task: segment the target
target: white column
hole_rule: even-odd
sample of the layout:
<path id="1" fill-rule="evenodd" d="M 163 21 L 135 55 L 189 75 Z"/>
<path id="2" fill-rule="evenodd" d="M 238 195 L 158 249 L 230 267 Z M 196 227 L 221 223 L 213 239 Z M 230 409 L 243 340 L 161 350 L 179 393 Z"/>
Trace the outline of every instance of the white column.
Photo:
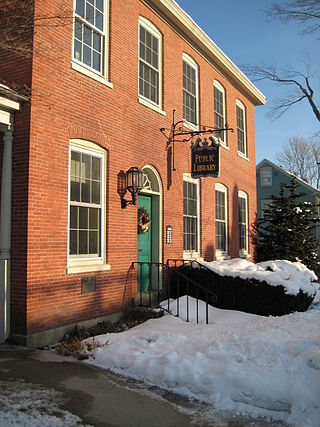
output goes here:
<path id="1" fill-rule="evenodd" d="M 0 239 L 0 342 L 3 342 L 8 337 L 10 330 L 10 263 L 11 241 L 11 209 L 12 187 L 12 147 L 13 137 L 12 128 L 8 128 L 4 134 L 3 140 L 4 144 L 3 153 L 2 176 L 1 197 Z"/>

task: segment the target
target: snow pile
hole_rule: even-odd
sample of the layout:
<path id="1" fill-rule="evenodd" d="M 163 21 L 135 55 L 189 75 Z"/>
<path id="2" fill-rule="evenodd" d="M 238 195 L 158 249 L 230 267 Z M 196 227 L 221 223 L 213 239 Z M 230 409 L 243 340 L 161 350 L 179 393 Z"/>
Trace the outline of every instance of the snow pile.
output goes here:
<path id="1" fill-rule="evenodd" d="M 280 317 L 265 317 L 210 307 L 209 325 L 187 323 L 176 317 L 168 315 L 158 319 L 154 319 L 122 333 L 102 335 L 94 339 L 102 346 L 96 348 L 87 362 L 174 392 L 206 402 L 216 410 L 229 411 L 234 414 L 258 417 L 268 417 L 273 420 L 284 421 L 297 426 L 320 426 L 320 303 L 316 303 L 305 313 L 296 313 Z M 189 297 L 189 306 L 194 314 L 196 301 Z M 186 297 L 180 299 L 181 313 L 185 311 Z M 202 320 L 206 316 L 202 313 Z"/>
<path id="2" fill-rule="evenodd" d="M 223 260 L 208 262 L 202 261 L 201 264 L 219 275 L 224 276 L 239 277 L 243 279 L 254 279 L 267 282 L 270 286 L 277 286 L 281 285 L 285 288 L 285 292 L 290 295 L 296 295 L 301 291 L 310 296 L 314 296 L 317 291 L 317 284 L 313 283 L 318 279 L 314 272 L 310 270 L 303 264 L 299 262 L 292 262 L 284 260 L 268 261 L 255 264 L 244 259 L 236 258 L 238 259 Z"/>

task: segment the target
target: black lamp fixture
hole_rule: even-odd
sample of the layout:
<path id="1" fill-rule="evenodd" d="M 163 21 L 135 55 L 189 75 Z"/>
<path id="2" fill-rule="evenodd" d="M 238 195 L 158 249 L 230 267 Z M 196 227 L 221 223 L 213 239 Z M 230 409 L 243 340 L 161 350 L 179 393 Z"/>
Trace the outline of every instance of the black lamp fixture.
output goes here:
<path id="1" fill-rule="evenodd" d="M 124 197 L 121 200 L 121 207 L 126 209 L 127 205 L 136 205 L 137 198 L 137 194 L 142 190 L 143 186 L 143 178 L 144 174 L 138 167 L 132 166 L 126 173 L 126 186 L 125 190 L 130 192 L 132 196 L 132 201 L 125 200 Z"/>

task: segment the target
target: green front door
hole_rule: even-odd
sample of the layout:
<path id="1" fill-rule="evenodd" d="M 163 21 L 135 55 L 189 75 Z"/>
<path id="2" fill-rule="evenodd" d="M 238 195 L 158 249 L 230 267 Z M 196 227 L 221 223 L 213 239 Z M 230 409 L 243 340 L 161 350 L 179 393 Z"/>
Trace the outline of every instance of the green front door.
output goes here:
<path id="1" fill-rule="evenodd" d="M 151 262 L 152 258 L 151 252 L 152 236 L 151 230 L 152 226 L 151 209 L 151 200 L 152 200 L 150 196 L 142 195 L 140 194 L 138 197 L 138 216 L 139 214 L 139 209 L 142 208 L 146 210 L 148 214 L 151 221 L 151 225 L 147 231 L 143 233 L 138 231 L 138 262 Z M 144 291 L 148 290 L 149 284 L 149 267 L 147 263 L 142 266 L 138 265 L 138 291 Z"/>

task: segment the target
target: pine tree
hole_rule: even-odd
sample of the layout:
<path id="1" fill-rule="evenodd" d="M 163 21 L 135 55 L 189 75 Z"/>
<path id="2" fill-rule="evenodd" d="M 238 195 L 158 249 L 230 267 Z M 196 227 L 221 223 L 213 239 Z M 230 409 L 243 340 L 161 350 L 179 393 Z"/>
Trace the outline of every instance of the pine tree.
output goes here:
<path id="1" fill-rule="evenodd" d="M 256 233 L 256 262 L 265 261 L 274 259 L 283 259 L 295 262 L 300 261 L 320 276 L 320 260 L 316 250 L 317 243 L 312 232 L 319 220 L 315 211 L 316 206 L 309 202 L 301 202 L 300 199 L 305 195 L 302 193 L 297 193 L 297 181 L 293 178 L 288 186 L 281 185 L 279 196 L 272 196 L 268 213 L 265 218 L 256 221 L 255 229 Z M 288 189 L 287 196 L 285 190 Z"/>

